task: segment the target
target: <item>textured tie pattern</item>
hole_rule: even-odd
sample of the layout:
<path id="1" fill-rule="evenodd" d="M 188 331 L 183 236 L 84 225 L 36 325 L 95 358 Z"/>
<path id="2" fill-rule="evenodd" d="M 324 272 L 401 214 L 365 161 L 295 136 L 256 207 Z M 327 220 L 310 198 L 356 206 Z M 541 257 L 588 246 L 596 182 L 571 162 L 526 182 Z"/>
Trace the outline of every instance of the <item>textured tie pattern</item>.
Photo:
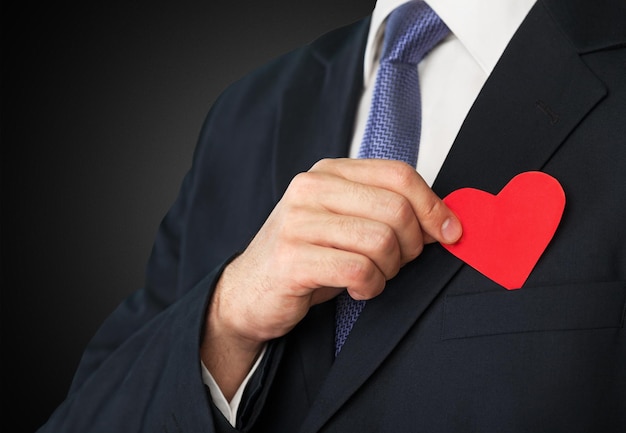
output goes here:
<path id="1" fill-rule="evenodd" d="M 417 162 L 418 146 L 421 130 L 421 115 L 420 94 L 417 65 L 421 60 L 449 31 L 447 27 L 430 7 L 422 1 L 415 0 L 404 4 L 392 12 L 387 23 L 379 69 L 375 84 L 371 107 L 358 157 L 401 160 L 415 167 Z M 335 356 L 339 353 L 361 311 L 366 301 L 356 301 L 344 292 L 337 297 L 335 348 Z"/>

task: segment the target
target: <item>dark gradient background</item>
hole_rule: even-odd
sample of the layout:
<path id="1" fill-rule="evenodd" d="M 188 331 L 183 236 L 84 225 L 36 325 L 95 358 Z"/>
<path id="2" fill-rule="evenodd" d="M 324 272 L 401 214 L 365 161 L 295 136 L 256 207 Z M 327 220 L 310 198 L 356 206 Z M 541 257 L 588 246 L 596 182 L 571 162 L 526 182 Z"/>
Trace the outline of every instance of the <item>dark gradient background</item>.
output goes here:
<path id="1" fill-rule="evenodd" d="M 49 2 L 2 5 L 2 156 L 2 297 L 0 302 L 2 322 L 2 431 L 32 432 L 42 423 L 65 396 L 81 353 L 101 322 L 125 296 L 142 285 L 144 268 L 158 224 L 177 194 L 180 183 L 189 165 L 201 123 L 212 102 L 227 85 L 255 67 L 334 28 L 355 21 L 371 12 L 375 0 L 260 1 L 182 0 L 177 2 L 130 0 L 126 2 Z"/>

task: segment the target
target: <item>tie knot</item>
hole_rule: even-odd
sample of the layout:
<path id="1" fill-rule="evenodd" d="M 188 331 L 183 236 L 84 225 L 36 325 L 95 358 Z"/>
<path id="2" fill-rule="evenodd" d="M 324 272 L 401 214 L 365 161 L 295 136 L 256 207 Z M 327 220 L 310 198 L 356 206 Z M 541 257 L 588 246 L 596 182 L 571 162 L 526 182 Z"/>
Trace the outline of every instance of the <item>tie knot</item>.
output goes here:
<path id="1" fill-rule="evenodd" d="M 381 61 L 405 63 L 415 65 L 444 37 L 449 33 L 449 29 L 432 9 L 422 0 L 412 0 L 395 9 L 390 15 L 386 27 Z"/>

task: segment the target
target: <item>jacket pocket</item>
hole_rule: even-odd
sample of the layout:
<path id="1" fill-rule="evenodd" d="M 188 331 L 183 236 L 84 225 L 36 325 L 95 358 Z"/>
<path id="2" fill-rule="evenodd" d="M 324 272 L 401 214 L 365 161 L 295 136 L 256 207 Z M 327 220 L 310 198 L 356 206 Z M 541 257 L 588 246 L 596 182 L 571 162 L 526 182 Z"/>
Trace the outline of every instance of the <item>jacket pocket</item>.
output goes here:
<path id="1" fill-rule="evenodd" d="M 626 304 L 626 282 L 606 282 L 604 283 L 581 283 L 553 286 L 524 288 L 510 291 L 506 290 L 445 296 L 442 332 L 442 340 L 514 333 L 615 328 L 623 327 Z"/>

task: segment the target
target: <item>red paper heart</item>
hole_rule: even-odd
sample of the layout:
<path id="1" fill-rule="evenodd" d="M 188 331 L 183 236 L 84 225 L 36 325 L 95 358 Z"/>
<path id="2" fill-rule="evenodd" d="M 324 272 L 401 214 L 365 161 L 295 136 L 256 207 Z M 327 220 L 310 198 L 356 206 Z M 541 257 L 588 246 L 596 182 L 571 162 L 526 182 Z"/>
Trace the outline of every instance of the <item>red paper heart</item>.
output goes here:
<path id="1" fill-rule="evenodd" d="M 522 173 L 516 176 L 496 195 L 472 188 L 465 188 L 457 190 L 445 197 L 444 201 L 459 218 L 463 227 L 463 235 L 457 243 L 450 245 L 441 244 L 450 252 L 489 278 L 509 290 L 521 288 L 552 238 L 560 221 L 565 205 L 565 194 L 558 180 L 544 173 L 535 171 Z"/>

